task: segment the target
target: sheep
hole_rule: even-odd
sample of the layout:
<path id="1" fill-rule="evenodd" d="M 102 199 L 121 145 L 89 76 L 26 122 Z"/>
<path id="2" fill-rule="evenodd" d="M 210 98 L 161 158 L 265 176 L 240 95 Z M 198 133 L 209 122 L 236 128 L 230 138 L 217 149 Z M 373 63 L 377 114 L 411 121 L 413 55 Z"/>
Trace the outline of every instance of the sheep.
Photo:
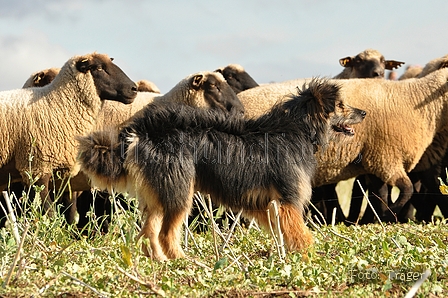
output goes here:
<path id="1" fill-rule="evenodd" d="M 421 66 L 417 65 L 411 65 L 406 68 L 404 73 L 398 78 L 398 80 L 402 80 L 411 78 L 415 78 L 419 76 L 423 68 Z"/>
<path id="2" fill-rule="evenodd" d="M 140 80 L 136 82 L 138 91 L 140 92 L 144 92 L 161 93 L 159 88 L 152 82 L 147 80 Z"/>
<path id="3" fill-rule="evenodd" d="M 446 55 L 439 58 L 434 59 L 428 62 L 423 68 L 417 77 L 421 78 L 441 68 L 444 68 L 448 66 L 448 55 Z"/>
<path id="4" fill-rule="evenodd" d="M 377 78 L 384 79 L 384 73 L 386 69 L 391 70 L 400 67 L 404 62 L 392 60 L 385 60 L 383 55 L 379 51 L 371 49 L 367 49 L 353 57 L 348 56 L 339 60 L 340 65 L 345 68 L 342 72 L 333 77 L 333 79 Z M 284 100 L 288 95 L 296 93 L 297 87 L 306 86 L 311 80 L 311 78 L 302 78 L 284 81 L 277 83 L 265 84 L 243 91 L 237 95 L 241 98 L 253 98 L 253 102 L 249 103 L 251 108 L 246 109 L 246 117 L 254 117 L 269 110 L 269 105 L 265 105 L 263 102 L 259 102 L 258 98 L 275 98 L 278 100 Z"/>
<path id="5" fill-rule="evenodd" d="M 385 60 L 384 56 L 378 51 L 373 49 L 367 49 L 355 56 L 350 56 L 340 59 L 339 62 L 344 69 L 342 72 L 334 77 L 336 79 L 366 78 L 373 78 L 377 77 L 384 78 L 384 69 L 392 70 L 401 66 L 405 62 L 401 62 L 392 60 Z"/>
<path id="6" fill-rule="evenodd" d="M 227 83 L 222 74 L 208 71 L 203 71 L 188 76 L 181 81 L 167 93 L 163 95 L 150 92 L 137 92 L 137 95 L 132 104 L 124 105 L 111 101 L 106 101 L 98 115 L 94 130 L 104 130 L 113 127 L 118 127 L 146 105 L 156 100 L 163 101 L 172 101 L 183 102 L 193 106 L 207 108 L 217 108 L 231 112 L 242 114 L 244 113 L 244 107 Z M 70 179 L 71 190 L 80 192 L 85 191 L 90 192 L 90 185 L 86 176 L 81 172 Z M 64 198 L 64 205 L 68 208 L 70 203 L 73 207 L 77 204 L 81 211 L 80 218 L 80 229 L 86 222 L 86 214 L 89 204 L 81 202 L 77 202 L 75 195 L 72 199 Z M 10 173 L 12 177 L 17 177 L 18 173 L 14 174 L 15 168 L 11 166 L 8 171 L 0 170 L 5 174 L 0 176 L 7 178 Z M 74 216 L 73 212 L 77 209 L 71 209 L 67 221 L 71 224 L 74 220 Z M 84 193 L 83 197 L 90 196 Z M 5 178 L 4 185 L 7 181 Z"/>
<path id="7" fill-rule="evenodd" d="M 27 79 L 22 88 L 37 87 L 41 87 L 49 84 L 55 77 L 59 72 L 61 68 L 49 68 L 34 73 Z M 145 92 L 160 93 L 159 89 L 153 82 L 146 80 L 140 80 L 136 82 L 137 86 L 137 91 L 141 92 Z"/>
<path id="8" fill-rule="evenodd" d="M 349 105 L 363 108 L 369 116 L 360 124 L 356 128 L 356 133 L 352 143 L 347 143 L 342 147 L 335 143 L 329 142 L 325 151 L 317 150 L 318 169 L 313 181 L 313 187 L 334 183 L 364 174 L 373 174 L 388 184 L 399 188 L 400 194 L 396 202 L 391 205 L 391 210 L 395 213 L 399 213 L 412 194 L 413 186 L 407 174 L 416 167 L 428 146 L 432 143 L 435 135 L 442 134 L 448 128 L 448 124 L 443 122 L 444 106 L 448 100 L 448 87 L 447 83 L 448 69 L 440 69 L 422 78 L 397 81 L 366 79 L 338 80 L 341 85 L 341 96 Z M 253 115 L 260 115 L 279 100 L 278 93 L 271 96 L 259 97 L 255 103 L 253 98 L 244 97 L 243 92 L 238 95 L 246 108 L 247 112 Z M 437 156 L 427 164 L 421 165 L 422 169 L 436 163 L 440 162 L 442 156 Z M 392 220 L 392 214 L 381 214 L 385 220 Z M 290 93 L 290 86 L 284 86 L 284 94 Z"/>
<path id="9" fill-rule="evenodd" d="M 372 78 L 384 79 L 385 70 L 392 70 L 401 66 L 404 62 L 392 60 L 385 60 L 384 56 L 379 51 L 372 49 L 367 49 L 355 56 L 342 58 L 339 61 L 340 65 L 344 67 L 344 70 L 332 78 L 337 79 Z M 313 201 L 324 216 L 326 221 L 331 220 L 333 208 L 336 208 L 336 222 L 344 221 L 345 217 L 339 204 L 335 189 L 336 185 L 332 184 L 323 186 L 314 189 Z M 361 176 L 357 179 L 363 183 L 361 184 L 366 184 L 366 177 Z M 395 72 L 390 72 L 390 74 L 395 74 Z M 330 198 L 328 198 L 329 194 L 332 194 Z"/>
<path id="10" fill-rule="evenodd" d="M 182 80 L 167 93 L 163 95 L 155 92 L 137 92 L 133 103 L 125 105 L 112 101 L 106 101 L 98 114 L 97 119 L 93 130 L 102 130 L 116 127 L 126 121 L 133 115 L 140 110 L 146 105 L 154 101 L 154 100 L 184 102 L 192 106 L 214 108 L 219 108 L 228 112 L 232 111 L 242 114 L 244 113 L 244 107 L 234 93 L 228 90 L 229 86 L 222 74 L 208 71 L 202 71 L 190 75 Z M 137 89 L 150 81 L 142 80 L 137 85 Z M 48 73 L 47 69 L 37 73 Z M 24 86 L 29 86 L 29 78 Z M 32 74 L 31 78 L 36 76 Z M 150 88 L 158 88 L 154 86 Z"/>
<path id="11" fill-rule="evenodd" d="M 332 78 L 337 79 L 374 78 L 379 79 L 384 79 L 384 73 L 386 69 L 392 70 L 401 66 L 404 62 L 392 60 L 385 60 L 383 55 L 377 50 L 368 49 L 353 57 L 346 57 L 339 60 L 340 64 L 346 68 L 340 73 Z M 264 99 L 266 98 L 278 100 L 282 100 L 295 92 L 298 86 L 306 86 L 311 79 L 300 79 L 290 80 L 279 83 L 267 84 L 244 91 L 237 95 L 244 101 L 251 101 L 249 105 L 246 109 L 246 117 L 255 117 L 261 113 L 267 112 L 270 106 L 265 104 Z M 345 218 L 337 200 L 337 196 L 335 190 L 335 185 L 326 185 L 319 188 L 314 188 L 313 202 L 321 201 L 316 204 L 325 215 L 326 220 L 331 218 L 331 212 L 333 208 L 337 208 L 337 219 L 342 220 Z M 333 195 L 333 200 L 326 199 L 330 193 Z"/>
<path id="12" fill-rule="evenodd" d="M 435 208 L 437 204 L 444 217 L 448 217 L 448 203 L 445 196 L 440 193 L 439 188 L 439 177 L 445 180 L 446 176 L 445 170 L 448 166 L 448 136 L 445 132 L 435 136 L 432 144 L 428 148 L 416 167 L 413 172 L 416 183 L 420 182 L 422 190 L 414 194 L 409 203 L 406 210 L 405 216 L 403 220 L 414 219 L 413 214 L 413 206 L 416 210 L 415 219 L 422 221 L 430 222 Z M 434 59 L 425 64 L 423 68 L 420 67 L 421 71 L 417 77 L 421 78 L 439 69 L 448 67 L 448 54 L 444 56 Z M 432 161 L 435 156 L 438 161 L 442 155 L 441 162 Z M 422 168 L 427 170 L 420 171 Z"/>
<path id="13" fill-rule="evenodd" d="M 182 80 L 165 95 L 154 97 L 153 101 L 177 102 L 184 103 L 194 107 L 220 109 L 230 113 L 234 113 L 244 115 L 244 107 L 234 92 L 224 78 L 221 73 L 215 72 L 204 71 L 189 76 Z M 78 228 L 82 229 L 87 224 L 88 219 L 86 214 L 93 200 L 92 196 L 83 192 L 83 201 L 78 201 L 77 205 L 79 216 Z M 96 199 L 104 202 L 103 205 L 108 203 L 103 199 L 109 196 L 102 192 Z M 72 189 L 78 189 L 79 187 L 73 185 L 73 182 L 78 181 L 80 177 L 75 177 L 72 181 Z M 103 232 L 107 232 L 107 220 L 102 228 Z M 145 95 L 144 92 L 139 92 L 136 100 Z M 98 130 L 109 130 L 104 126 L 95 128 Z M 87 181 L 86 177 L 82 177 L 82 184 Z M 133 115 L 129 114 L 125 117 L 128 119 Z M 114 112 L 110 114 L 116 115 L 118 113 Z M 109 117 L 105 117 L 107 120 Z"/>
<path id="14" fill-rule="evenodd" d="M 220 67 L 214 71 L 221 73 L 229 84 L 236 94 L 245 90 L 255 87 L 260 86 L 245 70 L 241 65 L 237 64 L 230 64 L 225 67 Z"/>
<path id="15" fill-rule="evenodd" d="M 23 88 L 38 87 L 42 87 L 49 84 L 49 83 L 53 81 L 56 76 L 60 71 L 60 68 L 49 68 L 32 74 L 22 87 Z"/>
<path id="16" fill-rule="evenodd" d="M 409 175 L 414 184 L 415 191 L 411 199 L 400 214 L 399 221 L 404 222 L 416 219 L 420 221 L 424 221 L 429 222 L 434 212 L 435 206 L 438 205 L 444 216 L 448 216 L 448 205 L 445 198 L 440 192 L 438 187 L 439 183 L 438 178 L 445 175 L 443 168 L 448 166 L 448 155 L 443 156 L 448 146 L 448 137 L 445 132 L 434 136 L 433 142 L 427 149 L 416 167 Z M 371 202 L 376 210 L 381 210 L 382 213 L 387 212 L 387 205 L 390 204 L 391 190 L 386 187 L 379 179 L 371 176 L 373 186 L 369 188 L 382 199 L 382 201 L 374 200 Z M 448 66 L 448 55 L 431 60 L 423 68 L 420 66 L 412 67 L 415 76 L 421 78 L 437 70 Z M 348 219 L 351 220 L 358 218 L 361 207 L 360 201 L 353 205 L 353 197 Z M 362 218 L 360 223 L 371 223 L 374 219 L 374 215 L 371 209 L 367 208 Z M 417 211 L 414 218 L 414 206 Z M 442 163 L 436 161 L 442 159 Z M 425 195 L 425 192 L 432 195 Z M 421 170 L 422 168 L 427 170 Z"/>
<path id="17" fill-rule="evenodd" d="M 67 61 L 51 83 L 43 87 L 27 88 L 0 92 L 0 111 L 5 116 L 0 123 L 2 127 L 0 134 L 1 145 L 0 162 L 0 168 L 7 167 L 14 167 L 26 185 L 30 183 L 28 172 L 37 177 L 36 185 L 45 185 L 40 194 L 42 201 L 43 211 L 51 213 L 48 187 L 50 178 L 55 170 L 65 170 L 66 175 L 76 175 L 79 170 L 76 160 L 76 146 L 75 135 L 81 135 L 90 131 L 94 126 L 98 114 L 105 99 L 117 101 L 127 104 L 131 103 L 137 95 L 137 85 L 105 54 L 96 53 L 73 57 Z M 31 165 L 28 158 L 31 153 L 33 157 Z"/>

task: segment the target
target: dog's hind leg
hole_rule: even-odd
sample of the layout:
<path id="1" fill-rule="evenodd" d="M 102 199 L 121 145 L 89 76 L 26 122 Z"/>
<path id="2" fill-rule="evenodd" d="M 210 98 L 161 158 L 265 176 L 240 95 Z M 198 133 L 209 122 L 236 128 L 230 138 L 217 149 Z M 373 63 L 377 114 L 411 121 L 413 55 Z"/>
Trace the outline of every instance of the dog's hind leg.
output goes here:
<path id="1" fill-rule="evenodd" d="M 283 234 L 286 246 L 291 251 L 299 251 L 305 249 L 310 246 L 313 242 L 313 237 L 307 226 L 305 224 L 301 210 L 297 209 L 297 207 L 291 204 L 285 203 L 280 206 L 279 210 L 280 224 Z"/>
<path id="2" fill-rule="evenodd" d="M 306 249 L 313 243 L 313 239 L 312 235 L 304 221 L 304 209 L 311 199 L 312 191 L 311 181 L 309 179 L 310 176 L 303 170 L 299 168 L 299 172 L 298 178 L 291 188 L 295 187 L 295 195 L 286 195 L 281 199 L 282 203 L 279 208 L 280 225 L 283 233 L 286 246 L 291 251 L 300 251 Z"/>
<path id="3" fill-rule="evenodd" d="M 143 237 L 148 239 L 150 243 L 150 250 L 145 242 L 142 243 L 142 250 L 145 255 L 159 261 L 167 260 L 167 256 L 164 254 L 158 238 L 161 226 L 163 215 L 161 211 L 152 209 L 154 210 L 146 211 L 146 218 L 143 224 L 141 231 L 138 236 L 138 238 Z"/>
<path id="4" fill-rule="evenodd" d="M 169 210 L 165 210 L 162 224 L 161 229 L 159 236 L 159 240 L 164 252 L 169 259 L 183 258 L 185 255 L 181 246 L 181 237 L 182 225 L 192 208 L 193 202 L 193 195 L 194 191 L 193 182 L 192 182 L 190 187 L 190 191 L 182 198 L 180 198 L 179 203 L 176 207 Z"/>
<path id="5" fill-rule="evenodd" d="M 151 250 L 148 249 L 146 243 L 142 242 L 142 249 L 144 254 L 149 257 L 152 257 L 153 259 L 162 261 L 167 259 L 167 257 L 164 253 L 160 244 L 159 240 L 159 236 L 161 228 L 163 217 L 163 208 L 160 202 L 158 197 L 155 192 L 147 190 L 143 192 L 139 192 L 139 202 L 140 208 L 144 217 L 144 222 L 140 232 L 137 238 L 143 237 L 149 240 Z"/>
<path id="6" fill-rule="evenodd" d="M 311 233 L 304 222 L 302 212 L 291 204 L 284 203 L 282 204 L 276 199 L 278 208 L 280 222 L 280 226 L 286 248 L 290 251 L 298 251 L 308 248 L 313 242 L 313 238 Z M 270 221 L 273 228 L 275 228 L 275 221 L 273 221 L 273 212 L 270 212 L 271 216 L 271 220 L 268 216 L 266 211 L 252 211 L 244 213 L 246 216 L 254 218 L 257 222 L 260 225 L 267 231 L 269 231 Z"/>

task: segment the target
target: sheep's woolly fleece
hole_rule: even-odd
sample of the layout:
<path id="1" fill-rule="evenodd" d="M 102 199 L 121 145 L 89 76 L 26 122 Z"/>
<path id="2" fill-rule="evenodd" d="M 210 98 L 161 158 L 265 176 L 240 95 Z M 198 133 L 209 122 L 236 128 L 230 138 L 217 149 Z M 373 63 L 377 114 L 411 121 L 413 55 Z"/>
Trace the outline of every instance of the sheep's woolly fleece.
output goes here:
<path id="1" fill-rule="evenodd" d="M 176 102 L 183 103 L 191 106 L 205 108 L 212 108 L 211 103 L 206 100 L 203 88 L 196 89 L 191 86 L 191 82 L 192 78 L 202 74 L 205 80 L 211 76 L 222 83 L 227 85 L 226 81 L 220 73 L 208 71 L 204 71 L 192 74 L 183 79 L 178 83 L 168 92 L 162 95 L 157 93 L 145 92 L 138 92 L 137 96 L 132 104 L 128 105 L 123 105 L 119 103 L 110 101 L 106 101 L 97 118 L 98 121 L 93 130 L 96 131 L 105 130 L 111 130 L 119 129 L 121 125 L 125 123 L 145 106 L 155 101 Z M 75 177 L 71 179 L 71 185 L 73 190 L 87 190 L 90 188 L 87 177 L 81 172 Z"/>
<path id="2" fill-rule="evenodd" d="M 8 117 L 2 117 L 0 124 L 0 138 L 2 151 L 0 155 L 0 166 L 3 166 L 14 158 L 16 167 L 24 177 L 24 172 L 29 170 L 29 154 L 33 153 L 32 171 L 51 173 L 55 169 L 70 169 L 72 174 L 78 173 L 79 167 L 75 167 L 76 161 L 76 151 L 77 143 L 74 136 L 87 133 L 94 125 L 102 104 L 97 92 L 93 79 L 89 71 L 85 74 L 80 72 L 76 69 L 76 62 L 89 56 L 76 56 L 67 61 L 58 75 L 51 84 L 43 87 L 20 89 L 0 92 L 0 108 L 1 114 Z M 66 121 L 71 118 L 75 121 Z M 49 143 L 56 146 L 48 146 Z"/>
<path id="3" fill-rule="evenodd" d="M 341 96 L 345 101 L 349 105 L 366 110 L 367 116 L 363 123 L 356 126 L 356 132 L 354 138 L 342 147 L 335 143 L 330 143 L 325 151 L 316 153 L 319 165 L 314 183 L 315 186 L 336 182 L 366 173 L 373 173 L 389 184 L 394 185 L 397 178 L 412 170 L 419 161 L 425 150 L 431 143 L 435 134 L 448 128 L 448 123 L 443 121 L 443 112 L 448 100 L 447 87 L 448 69 L 441 69 L 422 78 L 399 81 L 394 81 L 371 79 L 354 79 L 341 81 Z M 275 84 L 276 88 L 269 87 L 276 92 L 266 92 L 261 96 L 254 96 L 254 90 L 263 86 L 247 90 L 238 95 L 240 99 L 246 108 L 246 113 L 252 116 L 261 115 L 278 101 L 283 99 L 297 87 L 291 84 Z M 361 151 L 362 159 L 358 161 Z"/>

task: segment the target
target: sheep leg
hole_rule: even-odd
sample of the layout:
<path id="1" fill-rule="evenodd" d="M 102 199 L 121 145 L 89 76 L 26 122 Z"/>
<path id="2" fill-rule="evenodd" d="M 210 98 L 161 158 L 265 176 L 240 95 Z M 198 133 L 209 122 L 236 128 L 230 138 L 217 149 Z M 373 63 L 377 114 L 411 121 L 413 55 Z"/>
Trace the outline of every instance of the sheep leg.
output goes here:
<path id="1" fill-rule="evenodd" d="M 55 215 L 54 214 L 54 210 L 53 201 L 51 197 L 50 196 L 49 187 L 49 183 L 51 176 L 50 174 L 46 173 L 47 174 L 42 174 L 37 180 L 35 183 L 36 186 L 44 186 L 40 192 L 39 195 L 41 199 L 42 209 L 42 213 L 51 216 Z M 30 192 L 30 197 L 35 199 L 36 193 L 33 187 Z"/>
<path id="2" fill-rule="evenodd" d="M 77 209 L 76 205 L 77 199 L 78 194 L 75 192 L 70 193 L 68 192 L 64 192 L 61 197 L 60 199 L 60 203 L 61 203 L 63 207 L 62 212 L 64 214 L 66 221 L 70 225 L 74 223 L 76 214 L 77 213 Z"/>
<path id="3" fill-rule="evenodd" d="M 445 179 L 445 173 L 442 172 L 440 167 L 433 167 L 421 173 L 422 184 L 426 187 L 426 194 L 414 194 L 411 199 L 411 204 L 415 207 L 416 211 L 415 219 L 422 221 L 430 222 L 435 209 L 439 201 L 445 199 L 441 193 L 440 194 L 438 177 L 442 177 L 442 179 Z"/>
<path id="4" fill-rule="evenodd" d="M 391 179 L 391 182 L 394 182 L 394 185 L 398 187 L 400 191 L 400 193 L 397 199 L 394 203 L 390 205 L 390 210 L 396 215 L 400 218 L 400 213 L 405 205 L 410 199 L 413 193 L 413 185 L 406 173 L 401 173 L 403 174 L 398 174 Z M 394 221 L 395 217 L 389 211 L 385 217 L 385 221 Z"/>
<path id="5" fill-rule="evenodd" d="M 77 228 L 80 230 L 84 229 L 87 224 L 89 223 L 89 219 L 87 215 L 87 214 L 90 210 L 91 206 L 93 206 L 93 195 L 91 191 L 83 191 L 79 197 L 77 199 L 76 203 L 76 207 L 79 217 L 77 225 Z"/>
<path id="6" fill-rule="evenodd" d="M 347 217 L 347 221 L 350 223 L 355 223 L 359 220 L 364 195 L 361 189 L 357 183 L 356 180 L 353 186 L 351 198 L 350 203 L 349 213 Z M 366 175 L 361 175 L 356 178 L 362 186 L 365 191 L 367 189 L 366 182 Z"/>
<path id="7" fill-rule="evenodd" d="M 368 189 L 369 193 L 368 197 L 375 211 L 382 216 L 386 215 L 388 211 L 387 207 L 389 204 L 391 187 L 390 187 L 379 178 L 374 175 L 366 175 L 366 189 Z M 375 220 L 375 216 L 373 211 L 369 205 L 368 205 L 360 223 L 363 224 L 373 223 Z"/>
<path id="8" fill-rule="evenodd" d="M 327 185 L 323 185 L 319 187 L 313 188 L 313 193 L 312 200 L 316 201 L 316 208 L 322 213 L 324 217 L 326 222 L 329 223 L 332 221 L 333 211 L 336 207 L 336 214 L 335 223 L 345 222 L 345 217 L 340 206 L 336 190 L 336 184 L 329 184 Z M 316 211 L 315 212 L 313 208 L 312 214 L 315 215 Z"/>

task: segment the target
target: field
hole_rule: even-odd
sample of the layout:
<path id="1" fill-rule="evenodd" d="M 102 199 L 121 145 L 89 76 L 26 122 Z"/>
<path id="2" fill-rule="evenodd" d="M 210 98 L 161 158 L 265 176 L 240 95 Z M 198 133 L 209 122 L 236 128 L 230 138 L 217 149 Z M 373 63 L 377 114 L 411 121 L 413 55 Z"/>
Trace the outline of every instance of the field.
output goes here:
<path id="1" fill-rule="evenodd" d="M 422 277 L 424 281 L 418 289 L 415 297 L 446 297 L 448 293 L 448 228 L 446 219 L 438 218 L 428 224 L 374 224 L 362 226 L 322 225 L 310 218 L 308 222 L 315 238 L 315 245 L 307 252 L 282 255 L 269 232 L 262 231 L 255 225 L 242 226 L 238 224 L 233 228 L 226 221 L 214 229 L 215 221 L 206 215 L 192 222 L 186 230 L 184 247 L 187 255 L 186 259 L 163 262 L 154 262 L 140 254 L 140 243 L 134 242 L 138 232 L 139 211 L 126 211 L 122 209 L 113 215 L 109 233 L 102 235 L 93 223 L 83 231 L 78 231 L 75 227 L 66 225 L 62 216 L 51 218 L 39 215 L 39 200 L 34 200 L 25 216 L 18 217 L 16 225 L 12 224 L 0 230 L 1 280 L 0 297 L 137 297 L 156 296 L 179 297 L 404 297 Z M 193 232 L 203 223 L 208 227 L 206 233 Z M 207 197 L 197 196 L 207 206 Z"/>

